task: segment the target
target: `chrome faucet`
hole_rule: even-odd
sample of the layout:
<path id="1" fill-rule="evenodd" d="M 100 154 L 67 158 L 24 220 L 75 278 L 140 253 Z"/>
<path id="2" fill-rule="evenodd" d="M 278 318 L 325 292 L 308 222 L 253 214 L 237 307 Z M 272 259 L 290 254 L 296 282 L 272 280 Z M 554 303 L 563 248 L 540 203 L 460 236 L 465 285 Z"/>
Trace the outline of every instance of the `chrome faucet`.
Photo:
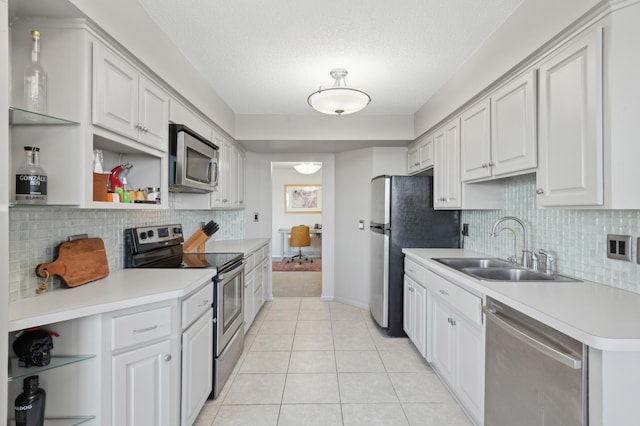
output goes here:
<path id="1" fill-rule="evenodd" d="M 523 239 L 522 262 L 522 266 L 528 269 L 531 265 L 531 260 L 529 255 L 531 251 L 527 249 L 527 242 L 528 232 L 526 226 L 523 221 L 516 217 L 512 216 L 506 216 L 497 220 L 494 224 L 491 231 L 490 236 L 494 237 L 497 235 L 496 230 L 498 225 L 505 221 L 510 220 L 517 222 L 522 228 L 523 232 Z"/>
<path id="2" fill-rule="evenodd" d="M 545 263 L 545 270 L 544 272 L 549 275 L 554 275 L 554 272 L 555 274 L 553 262 L 554 262 L 554 258 L 552 254 L 546 250 L 540 249 L 539 254 L 545 257 L 546 262 Z"/>

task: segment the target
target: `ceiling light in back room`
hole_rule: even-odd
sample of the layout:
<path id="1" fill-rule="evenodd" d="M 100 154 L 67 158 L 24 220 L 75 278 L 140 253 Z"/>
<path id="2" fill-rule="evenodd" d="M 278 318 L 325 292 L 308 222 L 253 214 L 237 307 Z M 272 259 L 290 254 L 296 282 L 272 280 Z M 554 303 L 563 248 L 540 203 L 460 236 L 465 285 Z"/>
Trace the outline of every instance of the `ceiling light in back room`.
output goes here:
<path id="1" fill-rule="evenodd" d="M 308 175 L 313 174 L 320 170 L 322 166 L 321 163 L 307 162 L 303 163 L 297 164 L 293 166 L 296 171 L 302 174 L 304 174 Z"/>
<path id="2" fill-rule="evenodd" d="M 367 106 L 371 100 L 370 96 L 364 91 L 346 86 L 345 78 L 348 73 L 346 69 L 338 68 L 331 70 L 330 75 L 335 81 L 333 87 L 324 89 L 320 86 L 319 90 L 311 94 L 307 100 L 310 106 L 321 113 L 335 115 L 344 115 L 358 112 Z"/>

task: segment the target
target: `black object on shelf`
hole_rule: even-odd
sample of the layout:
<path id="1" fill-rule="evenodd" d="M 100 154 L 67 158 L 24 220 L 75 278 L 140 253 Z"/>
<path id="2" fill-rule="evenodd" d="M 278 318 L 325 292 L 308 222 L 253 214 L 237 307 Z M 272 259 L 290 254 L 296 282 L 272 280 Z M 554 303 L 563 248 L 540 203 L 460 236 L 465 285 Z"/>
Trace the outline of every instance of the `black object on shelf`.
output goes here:
<path id="1" fill-rule="evenodd" d="M 39 378 L 36 374 L 23 379 L 23 392 L 16 398 L 14 407 L 15 415 L 15 420 L 16 426 L 43 426 L 44 422 L 44 416 L 46 397 L 45 391 L 39 387 Z"/>

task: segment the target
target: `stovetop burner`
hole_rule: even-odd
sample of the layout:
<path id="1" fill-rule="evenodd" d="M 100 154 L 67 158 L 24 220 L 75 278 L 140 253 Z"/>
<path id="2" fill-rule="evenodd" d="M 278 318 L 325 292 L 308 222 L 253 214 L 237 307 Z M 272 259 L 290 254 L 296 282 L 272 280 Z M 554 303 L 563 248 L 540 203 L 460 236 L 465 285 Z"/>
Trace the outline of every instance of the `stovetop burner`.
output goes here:
<path id="1" fill-rule="evenodd" d="M 183 238 L 181 225 L 164 225 L 148 227 L 129 228 L 124 231 L 125 243 L 125 268 L 217 268 L 217 274 L 233 268 L 243 260 L 243 253 L 185 253 L 182 248 Z"/>

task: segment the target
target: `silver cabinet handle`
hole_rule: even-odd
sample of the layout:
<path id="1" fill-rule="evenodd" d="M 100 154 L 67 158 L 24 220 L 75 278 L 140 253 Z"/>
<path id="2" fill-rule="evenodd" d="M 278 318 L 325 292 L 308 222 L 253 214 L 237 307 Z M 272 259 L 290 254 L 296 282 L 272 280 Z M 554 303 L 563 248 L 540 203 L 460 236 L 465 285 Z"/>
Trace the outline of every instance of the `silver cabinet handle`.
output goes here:
<path id="1" fill-rule="evenodd" d="M 158 328 L 157 324 L 152 326 L 140 329 L 134 329 L 133 332 L 135 334 L 143 333 L 151 331 L 156 329 Z"/>
<path id="2" fill-rule="evenodd" d="M 141 127 L 143 127 L 141 123 L 136 123 L 135 128 L 139 130 L 143 128 Z"/>
<path id="3" fill-rule="evenodd" d="M 208 303 L 209 305 L 209 300 L 208 299 L 203 301 L 198 305 L 199 307 L 206 306 Z"/>
<path id="4" fill-rule="evenodd" d="M 536 190 L 536 194 L 540 195 L 544 194 L 544 190 L 541 188 L 537 188 Z"/>
<path id="5" fill-rule="evenodd" d="M 495 315 L 494 311 L 483 306 L 483 312 L 487 315 L 487 319 L 491 320 L 506 332 L 532 348 L 557 361 L 566 366 L 577 370 L 582 368 L 582 360 L 565 353 L 541 341 L 536 339 L 508 323 L 502 319 Z"/>
<path id="6" fill-rule="evenodd" d="M 443 291 L 442 289 L 438 291 L 443 295 L 447 296 L 450 294 L 444 290 Z"/>
<path id="7" fill-rule="evenodd" d="M 490 162 L 488 163 L 488 167 L 493 167 L 496 165 L 494 163 Z"/>
<path id="8" fill-rule="evenodd" d="M 487 168 L 488 167 L 487 163 L 482 163 L 481 167 L 483 168 Z"/>
<path id="9" fill-rule="evenodd" d="M 147 126 L 143 126 L 142 130 L 146 133 L 150 130 L 149 129 Z"/>
<path id="10" fill-rule="evenodd" d="M 164 356 L 164 361 L 167 362 L 171 361 L 172 357 L 170 354 L 168 354 Z"/>

